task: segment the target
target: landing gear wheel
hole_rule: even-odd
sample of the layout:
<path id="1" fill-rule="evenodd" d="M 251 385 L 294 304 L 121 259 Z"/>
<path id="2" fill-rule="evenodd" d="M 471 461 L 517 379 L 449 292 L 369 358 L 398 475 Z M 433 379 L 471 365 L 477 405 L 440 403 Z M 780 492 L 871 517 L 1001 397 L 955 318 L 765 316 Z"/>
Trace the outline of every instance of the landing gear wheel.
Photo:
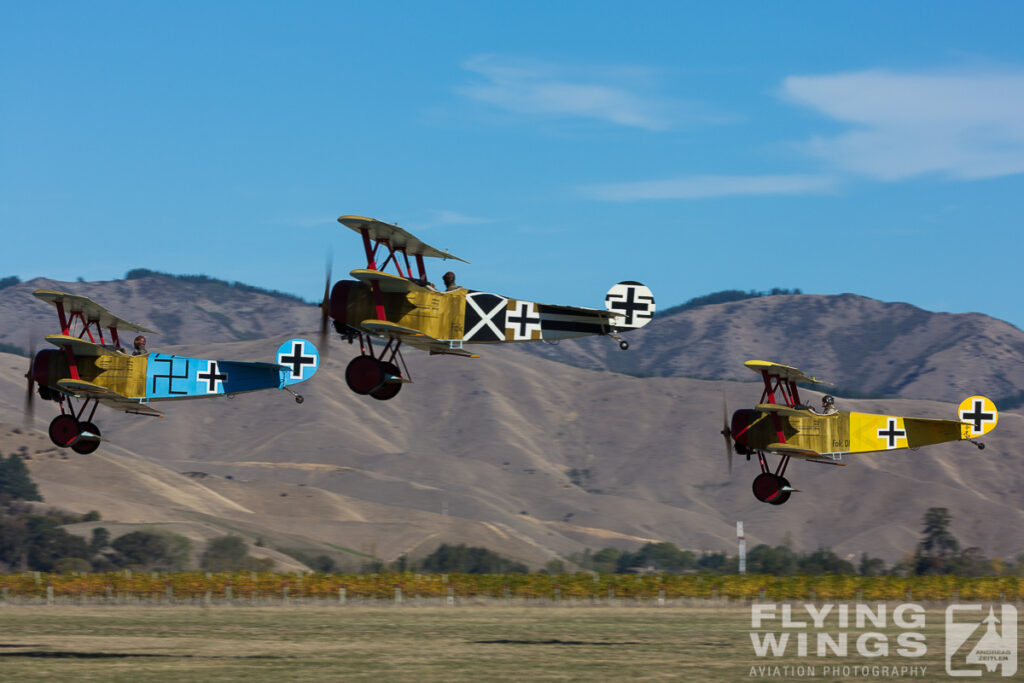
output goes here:
<path id="1" fill-rule="evenodd" d="M 624 351 L 629 349 L 629 342 L 624 340 L 619 342 L 619 345 L 620 349 Z"/>
<path id="2" fill-rule="evenodd" d="M 101 443 L 99 439 L 80 439 L 70 446 L 77 453 L 86 455 L 95 452 Z M 79 423 L 79 433 L 88 432 L 97 436 L 101 435 L 99 428 L 93 423 L 87 421 Z"/>
<path id="3" fill-rule="evenodd" d="M 378 400 L 388 400 L 394 398 L 402 388 L 403 384 L 399 382 L 393 383 L 384 382 L 380 387 L 370 392 L 370 396 Z M 402 376 L 397 366 L 389 362 L 382 362 L 381 365 L 384 373 L 387 375 Z"/>
<path id="4" fill-rule="evenodd" d="M 304 397 L 301 395 L 297 395 L 294 397 L 297 404 L 302 404 L 304 401 Z"/>
<path id="5" fill-rule="evenodd" d="M 68 447 L 80 432 L 78 421 L 73 416 L 66 414 L 62 414 L 55 417 L 51 422 L 49 426 L 49 435 L 53 443 L 60 447 Z"/>
<path id="6" fill-rule="evenodd" d="M 755 478 L 752 485 L 753 494 L 759 501 L 774 504 L 780 504 L 789 498 L 789 492 L 784 492 L 781 490 L 783 485 L 788 485 L 788 481 L 783 478 L 770 473 L 762 473 Z"/>
<path id="7" fill-rule="evenodd" d="M 791 495 L 791 491 L 787 490 L 783 491 L 776 497 L 769 502 L 774 505 L 781 505 L 788 501 Z M 785 477 L 779 477 L 780 488 L 792 487 L 790 483 Z"/>
<path id="8" fill-rule="evenodd" d="M 384 370 L 380 361 L 368 355 L 362 355 L 352 359 L 348 365 L 345 372 L 346 383 L 353 392 L 362 395 L 369 394 L 380 386 L 384 380 Z"/>

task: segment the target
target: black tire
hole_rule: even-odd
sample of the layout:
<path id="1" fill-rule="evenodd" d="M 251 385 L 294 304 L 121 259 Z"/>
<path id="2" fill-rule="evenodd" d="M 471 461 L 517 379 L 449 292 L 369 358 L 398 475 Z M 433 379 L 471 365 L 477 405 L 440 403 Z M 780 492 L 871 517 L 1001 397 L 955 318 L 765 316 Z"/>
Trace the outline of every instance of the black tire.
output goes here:
<path id="1" fill-rule="evenodd" d="M 378 400 L 389 400 L 393 398 L 398 394 L 404 384 L 400 382 L 391 383 L 387 382 L 383 382 L 379 387 L 370 393 L 370 396 Z M 397 366 L 389 362 L 381 362 L 384 373 L 388 375 L 402 376 Z"/>
<path id="2" fill-rule="evenodd" d="M 55 417 L 50 423 L 48 432 L 52 442 L 56 445 L 63 448 L 69 447 L 81 431 L 77 419 L 68 414 L 62 414 Z"/>
<path id="3" fill-rule="evenodd" d="M 70 446 L 75 452 L 83 455 L 87 455 L 96 451 L 99 447 L 101 442 L 97 439 L 80 439 Z M 86 421 L 79 424 L 80 433 L 85 432 L 89 432 L 98 436 L 102 436 L 99 428 L 93 423 Z"/>
<path id="4" fill-rule="evenodd" d="M 352 359 L 348 365 L 345 372 L 346 383 L 353 392 L 365 396 L 380 387 L 384 379 L 384 370 L 380 361 L 368 355 L 361 355 Z"/>

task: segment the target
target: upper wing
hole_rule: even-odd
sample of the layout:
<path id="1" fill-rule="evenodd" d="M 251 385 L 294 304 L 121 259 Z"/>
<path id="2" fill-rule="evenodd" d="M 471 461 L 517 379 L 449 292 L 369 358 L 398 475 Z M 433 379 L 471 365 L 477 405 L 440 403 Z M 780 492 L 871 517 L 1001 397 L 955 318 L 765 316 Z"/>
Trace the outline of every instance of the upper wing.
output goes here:
<path id="1" fill-rule="evenodd" d="M 40 289 L 33 292 L 34 296 L 56 307 L 60 304 L 67 314 L 80 313 L 86 321 L 98 323 L 100 327 L 107 328 L 127 329 L 133 331 L 156 334 L 156 332 L 133 322 L 126 321 L 114 315 L 98 304 L 86 297 L 53 290 Z"/>
<path id="2" fill-rule="evenodd" d="M 338 222 L 361 234 L 365 230 L 370 240 L 385 243 L 394 251 L 399 251 L 412 255 L 456 260 L 464 263 L 468 262 L 451 254 L 428 245 L 398 226 L 386 223 L 375 219 L 358 216 L 346 215 L 338 218 Z"/>
<path id="3" fill-rule="evenodd" d="M 98 384 L 84 380 L 64 379 L 57 382 L 59 388 L 75 396 L 91 398 L 109 407 L 131 413 L 162 417 L 162 413 L 136 399 L 129 398 Z"/>
<path id="4" fill-rule="evenodd" d="M 798 369 L 788 366 L 767 361 L 757 360 L 748 360 L 744 365 L 760 375 L 766 371 L 768 375 L 778 377 L 786 381 L 790 381 L 800 383 L 829 384 L 811 377 L 808 377 Z"/>

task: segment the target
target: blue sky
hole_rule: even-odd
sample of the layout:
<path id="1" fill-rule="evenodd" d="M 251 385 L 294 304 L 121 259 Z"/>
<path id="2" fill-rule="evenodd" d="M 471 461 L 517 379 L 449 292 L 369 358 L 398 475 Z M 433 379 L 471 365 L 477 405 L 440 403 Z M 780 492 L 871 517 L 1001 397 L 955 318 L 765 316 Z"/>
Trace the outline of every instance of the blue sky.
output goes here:
<path id="1" fill-rule="evenodd" d="M 335 278 L 363 264 L 360 242 L 334 219 L 353 213 L 399 223 L 427 242 L 472 262 L 455 268 L 463 285 L 543 302 L 600 306 L 608 286 L 628 278 L 648 283 L 663 308 L 715 290 L 797 287 L 808 293 L 853 293 L 949 312 L 979 311 L 1024 327 L 1020 268 L 1024 206 L 1024 7 L 1017 3 L 909 2 L 478 2 L 5 3 L 0 30 L 0 277 L 107 280 L 139 267 L 176 273 L 200 273 L 319 298 L 326 251 L 333 252 Z M 435 282 L 451 264 L 432 264 Z"/>

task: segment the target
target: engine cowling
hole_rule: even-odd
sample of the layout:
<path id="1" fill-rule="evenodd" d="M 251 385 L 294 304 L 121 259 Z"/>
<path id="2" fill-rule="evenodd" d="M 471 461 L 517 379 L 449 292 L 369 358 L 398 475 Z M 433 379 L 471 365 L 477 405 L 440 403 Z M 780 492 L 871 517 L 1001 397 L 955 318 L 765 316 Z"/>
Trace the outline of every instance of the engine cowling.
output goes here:
<path id="1" fill-rule="evenodd" d="M 37 386 L 40 397 L 45 400 L 54 400 L 54 395 L 50 387 L 55 386 L 57 381 L 68 376 L 68 369 L 66 357 L 59 349 L 45 349 L 38 352 L 33 359 L 31 374 L 33 379 Z"/>
<path id="2" fill-rule="evenodd" d="M 757 419 L 757 411 L 750 409 L 741 409 L 734 412 L 731 420 L 730 429 L 732 439 L 737 446 L 749 450 L 750 446 L 749 438 L 750 434 L 749 428 L 753 422 Z"/>
<path id="3" fill-rule="evenodd" d="M 335 322 L 335 327 L 340 330 L 346 326 L 357 324 L 367 317 L 359 313 L 360 309 L 364 309 L 370 302 L 372 294 L 369 286 L 361 282 L 353 280 L 340 280 L 334 284 L 330 294 L 329 311 L 330 316 Z"/>

